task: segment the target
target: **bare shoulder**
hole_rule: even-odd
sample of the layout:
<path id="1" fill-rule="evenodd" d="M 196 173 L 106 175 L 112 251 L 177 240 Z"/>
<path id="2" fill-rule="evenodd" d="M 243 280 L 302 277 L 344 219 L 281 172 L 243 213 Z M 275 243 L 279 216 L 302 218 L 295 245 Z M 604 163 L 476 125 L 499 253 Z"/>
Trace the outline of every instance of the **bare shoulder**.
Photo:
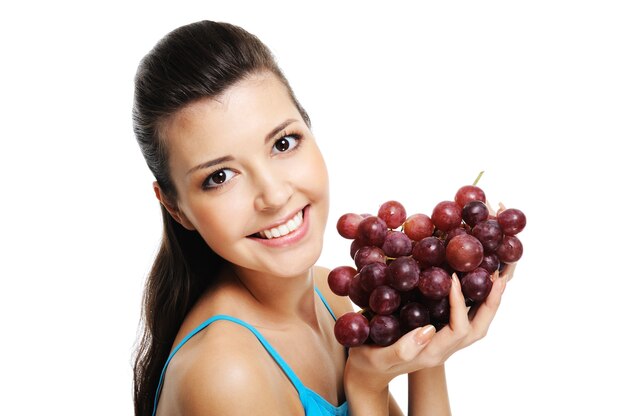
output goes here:
<path id="1" fill-rule="evenodd" d="M 314 271 L 314 277 L 315 283 L 319 290 L 320 290 L 332 309 L 336 317 L 339 317 L 345 313 L 354 311 L 354 306 L 348 297 L 344 296 L 339 296 L 331 291 L 328 285 L 328 274 L 330 273 L 330 269 L 319 266 L 315 266 Z"/>
<path id="2" fill-rule="evenodd" d="M 280 369 L 249 330 L 235 323 L 227 321 L 216 321 L 199 334 L 195 340 L 180 350 L 168 369 L 170 395 L 161 398 L 171 402 L 164 404 L 166 408 L 177 408 L 177 413 L 187 415 L 235 415 L 268 414 L 282 415 L 292 414 L 291 403 L 288 386 Z"/>

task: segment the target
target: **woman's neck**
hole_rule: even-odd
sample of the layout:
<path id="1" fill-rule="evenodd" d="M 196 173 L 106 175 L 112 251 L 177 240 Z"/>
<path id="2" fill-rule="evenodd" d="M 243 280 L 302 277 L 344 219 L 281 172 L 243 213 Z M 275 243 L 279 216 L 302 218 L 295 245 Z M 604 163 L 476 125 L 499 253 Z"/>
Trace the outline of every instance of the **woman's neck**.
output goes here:
<path id="1" fill-rule="evenodd" d="M 233 281 L 240 289 L 243 295 L 248 297 L 251 306 L 261 314 L 263 319 L 279 324 L 284 324 L 296 321 L 303 321 L 313 325 L 317 325 L 317 319 L 315 307 L 313 268 L 297 276 L 285 277 L 269 276 L 262 273 L 233 266 L 230 270 Z"/>

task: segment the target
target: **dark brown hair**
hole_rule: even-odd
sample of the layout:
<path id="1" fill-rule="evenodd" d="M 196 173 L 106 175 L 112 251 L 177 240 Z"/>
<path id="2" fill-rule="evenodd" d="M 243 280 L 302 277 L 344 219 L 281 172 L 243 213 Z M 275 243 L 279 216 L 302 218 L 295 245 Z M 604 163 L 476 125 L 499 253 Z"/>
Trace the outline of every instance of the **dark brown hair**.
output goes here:
<path id="1" fill-rule="evenodd" d="M 162 126 L 167 119 L 184 107 L 202 98 L 218 96 L 235 83 L 252 74 L 268 71 L 274 74 L 282 81 L 307 125 L 311 125 L 308 116 L 298 102 L 269 49 L 255 36 L 234 25 L 209 21 L 201 21 L 178 28 L 166 35 L 141 61 L 136 74 L 133 114 L 134 132 L 145 159 L 165 198 L 175 202 L 177 192 L 170 176 L 167 148 Z M 138 342 L 134 365 L 134 402 L 136 415 L 151 415 L 160 374 L 172 347 L 173 342 L 185 316 L 219 271 L 224 261 L 209 248 L 198 233 L 184 228 L 161 206 L 164 231 L 160 247 L 146 282 L 143 301 L 143 316 L 142 335 Z"/>

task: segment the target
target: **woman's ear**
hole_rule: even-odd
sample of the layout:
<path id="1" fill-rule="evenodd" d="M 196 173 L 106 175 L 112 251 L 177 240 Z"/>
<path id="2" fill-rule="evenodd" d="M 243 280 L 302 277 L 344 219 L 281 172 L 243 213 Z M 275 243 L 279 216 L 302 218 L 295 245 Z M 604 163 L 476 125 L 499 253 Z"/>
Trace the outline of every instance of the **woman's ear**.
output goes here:
<path id="1" fill-rule="evenodd" d="M 188 219 L 183 212 L 179 209 L 177 205 L 169 200 L 161 190 L 159 185 L 157 181 L 153 181 L 153 189 L 155 193 L 156 197 L 165 208 L 172 217 L 185 228 L 191 231 L 196 229 L 193 225 Z"/>

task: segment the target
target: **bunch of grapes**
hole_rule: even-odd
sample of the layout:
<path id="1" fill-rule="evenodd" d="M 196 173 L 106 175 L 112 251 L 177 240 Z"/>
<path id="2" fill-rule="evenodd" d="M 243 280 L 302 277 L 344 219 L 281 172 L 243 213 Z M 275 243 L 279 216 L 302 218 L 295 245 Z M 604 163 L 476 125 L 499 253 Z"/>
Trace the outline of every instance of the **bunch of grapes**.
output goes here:
<path id="1" fill-rule="evenodd" d="M 491 275 L 508 263 L 514 263 L 522 257 L 523 245 L 516 235 L 526 226 L 526 217 L 522 211 L 511 208 L 502 210 L 496 215 L 490 214 L 483 190 L 474 184 L 461 187 L 457 192 L 453 201 L 442 201 L 435 206 L 431 216 L 420 213 L 408 216 L 402 204 L 396 201 L 382 203 L 376 215 L 348 213 L 341 216 L 336 224 L 339 235 L 352 240 L 350 252 L 356 267 L 340 266 L 330 272 L 328 278 L 329 288 L 338 296 L 349 296 L 352 302 L 363 309 L 359 312 L 346 313 L 337 320 L 334 330 L 337 341 L 348 348 L 368 343 L 384 346 L 392 344 L 404 334 L 418 327 L 432 323 L 438 330 L 449 322 L 450 308 L 448 297 L 451 288 L 453 272 L 459 277 L 467 306 L 479 304 L 489 295 L 492 287 Z"/>

